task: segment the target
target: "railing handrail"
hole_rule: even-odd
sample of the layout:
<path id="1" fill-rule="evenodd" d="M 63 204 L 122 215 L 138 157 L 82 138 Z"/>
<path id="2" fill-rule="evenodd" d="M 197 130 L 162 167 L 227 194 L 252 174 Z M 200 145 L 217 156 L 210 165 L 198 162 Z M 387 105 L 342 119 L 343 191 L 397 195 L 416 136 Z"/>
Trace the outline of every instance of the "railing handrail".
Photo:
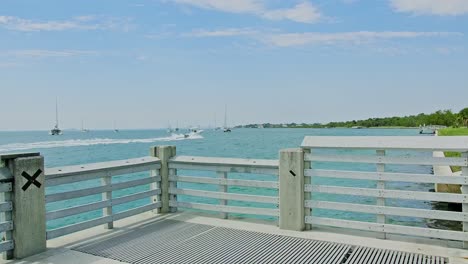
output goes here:
<path id="1" fill-rule="evenodd" d="M 178 164 L 191 164 L 213 166 L 238 166 L 256 168 L 266 168 L 277 169 L 279 165 L 279 162 L 276 158 L 275 160 L 271 159 L 254 159 L 232 158 L 206 157 L 201 156 L 176 156 L 169 160 L 169 163 Z"/>
<path id="2" fill-rule="evenodd" d="M 96 173 L 101 171 L 125 169 L 142 166 L 149 165 L 155 165 L 161 163 L 159 158 L 147 156 L 147 157 L 136 158 L 123 160 L 118 160 L 105 162 L 93 163 L 60 167 L 48 168 L 45 169 L 45 174 L 47 179 L 57 178 L 77 175 L 82 174 Z"/>
<path id="3" fill-rule="evenodd" d="M 326 148 L 334 149 L 338 148 L 357 149 L 374 149 L 397 150 L 411 150 L 434 151 L 440 150 L 443 151 L 448 151 L 463 152 L 468 151 L 468 136 L 446 137 L 428 137 L 406 136 L 306 136 L 300 146 L 307 149 L 314 148 Z"/>

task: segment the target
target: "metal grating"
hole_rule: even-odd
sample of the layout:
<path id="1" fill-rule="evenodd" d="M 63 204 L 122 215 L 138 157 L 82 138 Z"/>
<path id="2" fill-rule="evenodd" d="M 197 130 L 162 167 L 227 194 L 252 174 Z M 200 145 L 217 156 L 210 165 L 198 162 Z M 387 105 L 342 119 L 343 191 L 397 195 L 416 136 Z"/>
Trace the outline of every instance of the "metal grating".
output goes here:
<path id="1" fill-rule="evenodd" d="M 321 263 L 325 264 L 384 263 L 401 264 L 432 263 L 443 264 L 448 262 L 442 257 L 431 256 L 363 247 L 356 247 L 344 244 L 332 243 L 306 239 L 255 232 L 168 220 L 164 220 L 141 227 L 132 229 L 112 237 L 79 246 L 73 250 L 133 264 L 156 263 Z"/>

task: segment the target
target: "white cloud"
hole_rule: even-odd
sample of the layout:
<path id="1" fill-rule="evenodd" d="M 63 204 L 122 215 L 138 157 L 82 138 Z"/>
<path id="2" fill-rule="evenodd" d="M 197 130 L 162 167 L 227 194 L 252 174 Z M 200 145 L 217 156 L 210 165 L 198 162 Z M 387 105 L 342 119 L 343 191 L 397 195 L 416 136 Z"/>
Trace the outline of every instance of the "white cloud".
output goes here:
<path id="1" fill-rule="evenodd" d="M 267 0 L 163 0 L 166 2 L 173 2 L 181 4 L 194 6 L 200 8 L 216 10 L 230 13 L 249 14 L 272 20 L 289 20 L 302 23 L 314 23 L 320 20 L 322 16 L 319 10 L 313 5 L 310 2 L 304 1 L 290 8 L 269 9 L 266 5 Z"/>
<path id="2" fill-rule="evenodd" d="M 0 52 L 0 56 L 6 57 L 27 58 L 38 58 L 59 57 L 69 57 L 87 55 L 97 55 L 97 52 L 93 51 L 73 50 L 53 50 L 33 49 L 27 50 L 13 50 L 2 52 Z"/>
<path id="3" fill-rule="evenodd" d="M 306 32 L 308 33 L 293 33 L 271 34 L 260 37 L 264 42 L 268 44 L 280 47 L 298 46 L 309 45 L 325 45 L 348 44 L 357 45 L 377 40 L 392 39 L 403 39 L 425 37 L 463 36 L 461 33 L 453 32 L 407 32 L 387 31 L 383 32 L 361 31 L 356 32 L 328 33 Z"/>
<path id="4" fill-rule="evenodd" d="M 322 16 L 318 9 L 308 2 L 304 2 L 296 5 L 295 7 L 287 9 L 281 9 L 268 11 L 264 12 L 263 17 L 273 20 L 282 20 L 286 19 L 298 22 L 307 23 L 313 23 L 319 21 L 322 17 Z"/>
<path id="5" fill-rule="evenodd" d="M 229 37 L 233 36 L 252 35 L 257 34 L 258 32 L 252 29 L 246 28 L 227 28 L 229 29 L 215 30 L 211 30 L 213 31 L 202 29 L 195 30 L 189 33 L 183 34 L 183 36 L 194 37 Z"/>
<path id="6" fill-rule="evenodd" d="M 119 30 L 128 31 L 131 27 L 129 19 L 124 19 L 108 17 L 90 16 L 80 16 L 67 20 L 57 20 L 37 21 L 11 16 L 0 16 L 0 26 L 9 30 L 22 31 L 53 31 L 76 30 Z"/>
<path id="7" fill-rule="evenodd" d="M 452 16 L 468 14 L 468 0 L 390 0 L 392 6 L 396 11 L 401 12 L 407 12 L 416 14 L 429 15 L 454 15 Z"/>

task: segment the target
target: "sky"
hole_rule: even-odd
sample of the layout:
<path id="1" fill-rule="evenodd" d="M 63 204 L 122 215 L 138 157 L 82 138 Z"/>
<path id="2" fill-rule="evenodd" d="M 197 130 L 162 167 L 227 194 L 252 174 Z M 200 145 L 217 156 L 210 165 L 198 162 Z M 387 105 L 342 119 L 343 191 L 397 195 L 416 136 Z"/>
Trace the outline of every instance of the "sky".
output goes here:
<path id="1" fill-rule="evenodd" d="M 433 112 L 440 109 L 450 109 L 456 112 L 468 105 L 468 0 L 194 0 L 85 0 L 75 1 L 53 0 L 34 1 L 16 0 L 0 0 L 0 130 L 28 130 L 52 128 L 55 122 L 55 101 L 58 97 L 60 128 L 80 128 L 82 120 L 89 129 L 112 129 L 114 121 L 120 129 L 157 128 L 171 126 L 205 126 L 222 125 L 226 105 L 229 125 L 260 123 L 304 122 L 308 123 L 338 121 Z"/>

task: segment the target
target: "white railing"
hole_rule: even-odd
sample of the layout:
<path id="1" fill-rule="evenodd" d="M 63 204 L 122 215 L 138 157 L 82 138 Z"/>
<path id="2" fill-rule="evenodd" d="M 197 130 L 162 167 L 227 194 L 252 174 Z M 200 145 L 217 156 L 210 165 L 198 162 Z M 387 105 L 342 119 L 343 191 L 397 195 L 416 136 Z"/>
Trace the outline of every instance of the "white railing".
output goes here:
<path id="1" fill-rule="evenodd" d="M 159 197 L 161 191 L 158 186 L 161 179 L 159 175 L 160 161 L 157 157 L 146 157 L 134 159 L 81 165 L 46 169 L 46 185 L 52 193 L 46 194 L 45 199 L 48 206 L 52 203 L 65 201 L 78 198 L 102 194 L 102 200 L 84 204 L 74 204 L 73 206 L 46 212 L 46 220 L 50 221 L 61 218 L 73 216 L 93 211 L 102 209 L 102 216 L 84 221 L 78 221 L 72 224 L 47 231 L 47 239 L 51 239 L 100 225 L 106 225 L 107 228 L 112 228 L 114 221 L 162 207 Z M 150 198 L 148 204 L 117 213 L 114 212 L 113 207 L 119 205 L 143 199 Z M 137 173 L 146 171 L 152 171 L 142 178 L 120 182 L 113 182 L 113 176 Z M 142 191 L 123 196 L 117 198 L 113 196 L 112 192 L 146 185 L 149 187 Z M 100 181 L 100 185 L 85 188 L 75 189 L 81 185 L 75 184 L 93 180 Z M 75 183 L 72 188 L 67 188 L 63 186 L 71 183 Z M 65 188 L 65 192 L 60 190 Z"/>
<path id="2" fill-rule="evenodd" d="M 304 187 L 305 195 L 305 206 L 307 210 L 305 222 L 314 226 L 319 225 L 379 232 L 383 238 L 387 234 L 394 234 L 462 241 L 466 244 L 468 237 L 468 137 L 306 137 L 301 145 L 305 152 L 304 159 L 306 166 L 304 174 L 307 180 Z M 433 165 L 462 166 L 463 170 L 462 176 L 454 176 L 450 175 L 436 176 L 430 174 L 390 172 L 386 172 L 385 168 L 387 164 L 420 165 Z M 455 221 L 462 222 L 462 231 L 436 229 L 427 227 L 418 227 L 388 223 L 388 216 L 398 216 Z M 461 184 L 461 193 L 437 193 L 426 191 L 417 191 L 390 189 L 386 186 L 390 182 L 403 182 L 440 184 Z M 463 208 L 462 212 L 411 208 L 386 204 L 386 199 L 429 201 L 436 202 L 461 203 Z M 373 222 L 352 220 L 341 217 L 319 217 L 314 214 L 314 209 L 334 210 L 357 213 L 372 214 L 376 216 Z M 330 162 L 356 164 L 368 163 L 375 165 L 375 171 L 335 170 L 318 169 L 317 164 L 322 166 Z M 326 194 L 369 197 L 376 198 L 375 205 L 360 203 L 331 201 L 329 197 L 317 194 Z M 317 177 L 347 180 L 348 186 L 340 186 L 316 183 Z M 462 152 L 462 158 L 448 158 L 432 157 L 432 151 L 453 151 Z M 362 188 L 354 186 L 349 186 L 349 180 L 365 180 L 374 182 L 377 188 Z M 364 152 L 372 151 L 376 155 L 355 155 L 349 154 L 350 150 L 356 150 Z M 328 150 L 323 149 L 332 149 L 344 154 L 330 154 Z M 392 156 L 387 156 L 388 152 L 394 152 Z M 333 181 L 334 184 L 341 181 Z"/>
<path id="3" fill-rule="evenodd" d="M 227 218 L 229 213 L 234 213 L 251 215 L 278 216 L 278 208 L 279 200 L 277 192 L 279 185 L 277 177 L 278 175 L 278 160 L 262 160 L 206 157 L 177 156 L 169 160 L 170 202 L 170 206 L 176 208 L 187 208 L 219 212 L 223 218 Z M 262 189 L 271 189 L 275 190 L 274 196 L 254 195 L 243 192 L 239 193 L 228 192 L 228 186 L 247 187 L 253 187 L 257 193 Z M 228 173 L 243 173 L 261 175 L 272 175 L 276 176 L 274 181 L 235 179 L 228 179 Z M 219 186 L 217 191 L 199 190 L 180 187 L 181 183 L 193 183 L 215 185 Z M 218 204 L 184 201 L 177 199 L 178 195 L 209 198 L 218 200 Z M 239 201 L 274 205 L 275 208 L 266 208 L 254 206 L 237 206 L 229 205 L 229 201 Z M 202 171 L 206 174 L 216 172 L 215 176 L 202 175 L 204 177 L 196 176 L 178 175 L 178 170 L 189 171 Z"/>
<path id="4" fill-rule="evenodd" d="M 13 179 L 10 170 L 6 167 L 0 167 L 0 216 L 1 214 L 0 223 L 0 233 L 1 237 L 0 248 L 0 253 L 13 250 L 14 246 L 12 235 L 13 228 L 12 213 L 12 209 L 13 207 L 11 198 L 13 187 L 12 183 Z"/>

